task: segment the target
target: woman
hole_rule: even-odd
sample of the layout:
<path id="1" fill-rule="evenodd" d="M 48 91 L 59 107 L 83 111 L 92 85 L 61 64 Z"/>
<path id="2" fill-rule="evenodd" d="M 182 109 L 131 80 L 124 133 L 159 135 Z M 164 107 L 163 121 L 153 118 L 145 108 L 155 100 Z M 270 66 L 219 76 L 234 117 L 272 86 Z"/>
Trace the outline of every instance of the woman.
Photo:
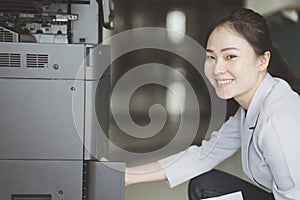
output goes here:
<path id="1" fill-rule="evenodd" d="M 127 169 L 126 176 L 126 185 L 137 183 L 160 180 L 167 180 L 168 184 L 173 187 L 192 178 L 189 185 L 189 198 L 193 200 L 221 195 L 241 190 L 245 199 L 274 199 L 278 200 L 289 199 L 300 199 L 300 114 L 299 82 L 295 77 L 289 85 L 285 80 L 291 78 L 292 73 L 277 73 L 284 79 L 271 76 L 272 68 L 277 66 L 286 67 L 273 45 L 270 38 L 266 22 L 262 16 L 249 9 L 240 9 L 230 13 L 215 25 L 209 35 L 207 42 L 207 56 L 205 64 L 205 74 L 215 89 L 218 96 L 223 99 L 234 98 L 240 107 L 234 116 L 230 117 L 218 131 L 212 133 L 210 140 L 202 142 L 202 146 L 192 146 L 180 153 L 152 163 Z M 240 149 L 242 153 L 242 163 L 244 171 L 253 183 L 270 191 L 269 192 L 231 175 L 212 169 L 217 165 Z M 141 173 L 146 171 L 150 173 Z M 285 67 L 284 71 L 288 71 Z"/>

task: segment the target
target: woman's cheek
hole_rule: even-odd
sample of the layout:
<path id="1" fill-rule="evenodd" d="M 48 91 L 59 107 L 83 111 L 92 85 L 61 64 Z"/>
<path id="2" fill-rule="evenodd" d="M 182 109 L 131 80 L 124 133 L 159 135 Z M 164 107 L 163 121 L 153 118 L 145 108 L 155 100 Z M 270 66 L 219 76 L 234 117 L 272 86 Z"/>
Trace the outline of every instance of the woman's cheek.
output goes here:
<path id="1" fill-rule="evenodd" d="M 213 80 L 213 67 L 212 63 L 210 63 L 206 61 L 204 67 L 204 72 L 207 79 L 212 83 L 214 82 L 212 82 Z"/>
<path id="2" fill-rule="evenodd" d="M 209 69 L 208 65 L 209 65 L 206 60 L 204 66 L 204 71 L 206 78 L 210 79 L 209 78 L 209 73 L 208 70 L 209 72 L 208 67 Z"/>

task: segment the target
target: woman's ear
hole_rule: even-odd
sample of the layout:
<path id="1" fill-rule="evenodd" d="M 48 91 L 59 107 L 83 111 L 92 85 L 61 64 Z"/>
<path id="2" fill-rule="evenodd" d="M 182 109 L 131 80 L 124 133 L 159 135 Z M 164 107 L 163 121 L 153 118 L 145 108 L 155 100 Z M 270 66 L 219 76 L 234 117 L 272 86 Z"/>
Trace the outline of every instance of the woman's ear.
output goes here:
<path id="1" fill-rule="evenodd" d="M 270 58 L 271 58 L 271 54 L 270 51 L 266 51 L 264 54 L 259 56 L 259 70 L 262 71 L 266 70 L 269 64 Z"/>

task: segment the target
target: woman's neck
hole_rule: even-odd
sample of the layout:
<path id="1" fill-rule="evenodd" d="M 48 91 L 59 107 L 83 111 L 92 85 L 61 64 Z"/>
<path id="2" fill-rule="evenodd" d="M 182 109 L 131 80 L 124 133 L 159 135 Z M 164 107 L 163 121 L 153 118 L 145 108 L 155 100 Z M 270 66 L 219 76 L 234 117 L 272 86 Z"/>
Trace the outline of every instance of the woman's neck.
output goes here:
<path id="1" fill-rule="evenodd" d="M 248 110 L 249 107 L 252 99 L 256 90 L 267 73 L 265 72 L 261 72 L 258 77 L 258 79 L 254 87 L 247 91 L 233 98 L 245 109 Z"/>

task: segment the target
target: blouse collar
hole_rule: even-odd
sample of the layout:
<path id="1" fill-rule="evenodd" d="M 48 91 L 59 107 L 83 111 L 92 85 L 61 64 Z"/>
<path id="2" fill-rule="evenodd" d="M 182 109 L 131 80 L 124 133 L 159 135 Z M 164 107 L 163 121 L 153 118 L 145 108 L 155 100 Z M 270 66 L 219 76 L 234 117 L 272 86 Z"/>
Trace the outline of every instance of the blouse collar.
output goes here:
<path id="1" fill-rule="evenodd" d="M 245 125 L 248 124 L 250 128 L 251 127 L 254 127 L 256 123 L 256 121 L 260 111 L 260 107 L 262 106 L 264 101 L 270 93 L 272 89 L 276 82 L 276 80 L 268 73 L 267 73 L 259 85 L 254 94 L 252 98 L 248 109 L 246 114 Z M 244 109 L 244 113 L 246 112 Z"/>

